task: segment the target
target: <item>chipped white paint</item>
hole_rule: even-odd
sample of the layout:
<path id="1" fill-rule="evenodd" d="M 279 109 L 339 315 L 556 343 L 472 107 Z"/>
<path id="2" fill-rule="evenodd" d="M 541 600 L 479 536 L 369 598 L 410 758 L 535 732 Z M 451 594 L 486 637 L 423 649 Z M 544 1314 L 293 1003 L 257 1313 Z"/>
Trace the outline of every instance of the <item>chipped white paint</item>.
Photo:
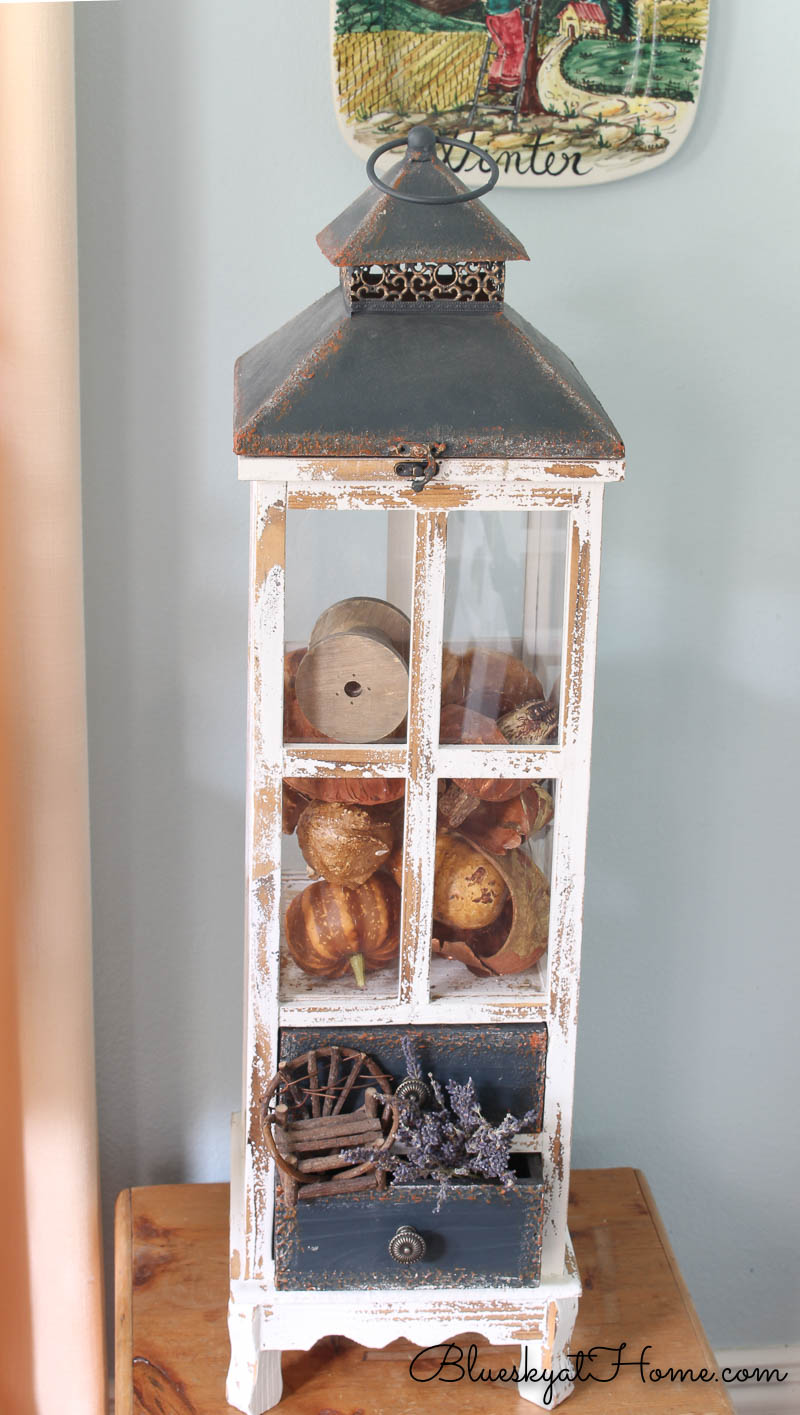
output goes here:
<path id="1" fill-rule="evenodd" d="M 277 1053 L 278 1009 L 277 993 L 280 943 L 280 895 L 283 681 L 285 488 L 255 483 L 251 490 L 250 588 L 247 751 L 248 777 L 246 840 L 246 987 L 244 1091 L 247 1132 L 244 1137 L 245 1229 L 245 1273 L 271 1280 L 273 1265 L 271 1246 L 274 1185 L 271 1160 L 263 1146 L 249 1142 L 258 1133 L 261 1097 L 272 1072 L 273 1059 Z"/>
<path id="2" fill-rule="evenodd" d="M 544 1343 L 524 1343 L 521 1352 L 523 1367 L 538 1372 L 547 1371 L 548 1379 L 527 1381 L 517 1386 L 518 1395 L 542 1409 L 553 1409 L 568 1397 L 574 1389 L 575 1370 L 569 1355 L 569 1348 L 578 1308 L 578 1296 L 571 1297 L 549 1303 L 545 1320 L 546 1334 Z"/>
<path id="3" fill-rule="evenodd" d="M 618 481 L 624 478 L 625 460 L 531 459 L 461 459 L 444 457 L 441 461 L 438 478 L 441 482 L 476 486 L 487 496 L 501 484 L 523 482 L 528 488 L 568 481 Z M 395 479 L 396 458 L 255 458 L 239 457 L 238 462 L 238 479 L 287 483 L 293 486 L 329 486 L 339 481 L 350 484 Z"/>
<path id="4" fill-rule="evenodd" d="M 400 1005 L 410 1005 L 415 1016 L 428 1004 L 434 883 L 432 865 L 436 847 L 437 803 L 436 753 L 441 694 L 441 671 L 445 580 L 446 519 L 441 513 L 416 512 L 408 729 L 408 776 L 405 805 L 401 915 Z"/>
<path id="5" fill-rule="evenodd" d="M 226 1398 L 229 1404 L 249 1415 L 259 1415 L 279 1403 L 282 1393 L 281 1348 L 268 1349 L 262 1338 L 262 1317 L 264 1309 L 261 1301 L 239 1302 L 234 1292 L 240 1288 L 247 1245 L 245 1159 L 246 1137 L 242 1114 L 232 1115 L 231 1132 L 230 1253 L 231 1294 L 228 1305 L 228 1326 L 231 1354 L 226 1383 Z"/>
<path id="6" fill-rule="evenodd" d="M 465 744 L 436 746 L 430 744 L 431 759 L 436 774 L 442 777 L 469 778 L 491 776 L 539 779 L 558 778 L 569 764 L 569 755 L 555 745 L 534 750 L 525 746 L 494 746 L 487 748 Z M 322 748 L 316 744 L 308 747 L 286 747 L 283 756 L 283 771 L 286 776 L 307 778 L 341 776 L 366 777 L 386 776 L 401 777 L 409 774 L 408 751 L 403 747 L 381 747 L 338 745 Z M 433 689 L 438 693 L 438 682 Z"/>
<path id="7" fill-rule="evenodd" d="M 622 463 L 445 462 L 438 480 L 418 498 L 393 483 L 390 461 L 242 459 L 239 475 L 260 478 L 252 493 L 251 650 L 249 689 L 247 995 L 244 1107 L 253 1140 L 258 1141 L 258 1102 L 274 1058 L 278 1025 L 332 1026 L 419 1023 L 545 1022 L 549 1030 L 543 1130 L 519 1145 L 542 1153 L 547 1193 L 541 1285 L 534 1289 L 407 1289 L 376 1292 L 275 1292 L 272 1253 L 272 1176 L 262 1148 L 234 1126 L 232 1188 L 231 1403 L 253 1415 L 279 1399 L 277 1352 L 308 1347 L 325 1334 L 338 1333 L 377 1347 L 402 1336 L 426 1346 L 469 1329 L 498 1344 L 518 1341 L 526 1347 L 529 1364 L 568 1374 L 568 1347 L 580 1286 L 566 1228 L 588 793 L 603 482 L 621 478 Z M 304 505 L 407 506 L 415 510 L 414 628 L 411 661 L 412 687 L 407 744 L 284 745 L 282 741 L 282 515 L 297 495 Z M 483 509 L 567 507 L 569 514 L 561 662 L 562 724 L 557 746 L 536 748 L 437 745 L 443 612 L 445 512 L 461 504 Z M 314 981 L 297 969 L 281 946 L 281 921 L 289 894 L 307 880 L 280 876 L 280 782 L 282 776 L 405 776 L 408 780 L 405 832 L 402 957 L 399 969 L 370 975 L 359 993 L 346 980 Z M 556 781 L 548 955 L 526 974 L 494 979 L 475 978 L 460 964 L 429 958 L 437 777 L 521 777 Z M 546 1403 L 536 1382 L 518 1390 L 535 1404 L 556 1404 L 569 1393 L 569 1381 L 557 1380 Z M 542 586 L 532 581 L 526 592 L 526 613 L 540 617 Z"/>
<path id="8" fill-rule="evenodd" d="M 374 777 L 404 777 L 408 770 L 408 756 L 405 746 L 381 747 L 377 748 L 366 745 L 357 745 L 322 747 L 317 743 L 310 747 L 288 747 L 283 753 L 283 771 L 287 777 L 309 777 L 313 778 L 335 776 Z"/>
<path id="9" fill-rule="evenodd" d="M 437 478 L 421 493 L 415 493 L 406 481 L 397 484 L 385 482 L 364 483 L 359 485 L 333 484 L 322 489 L 290 487 L 287 494 L 289 508 L 304 509 L 312 505 L 322 509 L 395 509 L 437 511 L 469 508 L 483 511 L 528 510 L 532 504 L 551 509 L 568 508 L 574 504 L 577 493 L 570 485 L 535 488 L 525 482 L 511 483 L 504 487 L 451 483 Z"/>
<path id="10" fill-rule="evenodd" d="M 529 747 L 515 746 L 482 748 L 478 746 L 456 745 L 440 747 L 437 756 L 437 770 L 441 776 L 463 778 L 489 777 L 543 779 L 559 777 L 569 764 L 569 757 L 556 746 L 533 750 Z"/>
<path id="11" fill-rule="evenodd" d="M 264 1349 L 262 1345 L 262 1308 L 258 1306 L 242 1306 L 230 1299 L 228 1306 L 228 1327 L 232 1354 L 226 1381 L 226 1399 L 228 1404 L 250 1415 L 260 1415 L 280 1402 L 283 1391 L 280 1348 Z"/>
<path id="12" fill-rule="evenodd" d="M 562 774 L 558 783 L 554 824 L 548 971 L 548 1042 L 543 1129 L 548 1141 L 543 1160 L 548 1197 L 543 1235 L 543 1266 L 556 1271 L 562 1262 L 567 1234 L 567 1216 L 586 837 L 588 815 L 589 783 L 603 486 L 584 491 L 581 506 L 571 514 L 562 660 L 564 668 L 564 749 L 570 760 L 570 769 Z"/>

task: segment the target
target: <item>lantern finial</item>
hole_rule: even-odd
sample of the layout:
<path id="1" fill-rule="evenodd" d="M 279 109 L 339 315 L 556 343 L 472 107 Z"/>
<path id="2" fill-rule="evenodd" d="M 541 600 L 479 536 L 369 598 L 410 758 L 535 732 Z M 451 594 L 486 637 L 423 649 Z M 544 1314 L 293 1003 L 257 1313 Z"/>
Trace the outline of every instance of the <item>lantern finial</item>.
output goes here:
<path id="1" fill-rule="evenodd" d="M 437 137 L 432 129 L 424 125 L 416 125 L 409 132 L 407 136 L 407 147 L 409 160 L 426 161 L 435 158 L 435 149 Z"/>

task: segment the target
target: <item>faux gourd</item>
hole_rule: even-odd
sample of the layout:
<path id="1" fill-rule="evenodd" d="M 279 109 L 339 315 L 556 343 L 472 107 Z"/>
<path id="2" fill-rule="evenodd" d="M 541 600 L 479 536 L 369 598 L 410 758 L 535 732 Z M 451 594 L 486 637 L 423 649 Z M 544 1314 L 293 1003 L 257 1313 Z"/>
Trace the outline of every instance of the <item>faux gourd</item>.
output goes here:
<path id="1" fill-rule="evenodd" d="M 508 891 L 502 876 L 485 854 L 473 849 L 465 840 L 446 831 L 439 831 L 436 840 L 433 913 L 435 919 L 459 930 L 476 930 L 486 928 L 498 919 L 508 896 Z M 392 854 L 389 867 L 396 881 L 400 883 L 402 864 L 400 849 Z"/>
<path id="2" fill-rule="evenodd" d="M 305 807 L 297 826 L 297 838 L 305 860 L 314 872 L 330 882 L 353 889 L 365 883 L 388 858 L 394 842 L 393 828 L 388 820 L 362 806 L 337 802 L 312 802 Z"/>

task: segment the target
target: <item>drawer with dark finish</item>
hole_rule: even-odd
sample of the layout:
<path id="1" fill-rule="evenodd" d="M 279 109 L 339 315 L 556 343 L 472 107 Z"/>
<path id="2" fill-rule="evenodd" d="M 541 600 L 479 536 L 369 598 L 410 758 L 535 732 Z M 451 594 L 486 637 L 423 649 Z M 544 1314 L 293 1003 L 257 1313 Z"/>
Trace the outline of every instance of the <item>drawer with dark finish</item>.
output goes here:
<path id="1" fill-rule="evenodd" d="M 275 1216 L 276 1286 L 282 1290 L 409 1287 L 536 1286 L 540 1279 L 541 1242 L 544 1196 L 540 1155 L 514 1158 L 528 1172 L 517 1180 L 517 1189 L 503 1192 L 498 1185 L 483 1183 L 453 1184 L 436 1212 L 438 1188 L 434 1183 L 410 1186 L 393 1184 L 385 1191 L 333 1196 L 287 1206 L 279 1193 Z"/>
<path id="2" fill-rule="evenodd" d="M 544 1023 L 484 1026 L 423 1026 L 359 1028 L 355 1027 L 285 1028 L 280 1033 L 281 1064 L 316 1048 L 334 1045 L 360 1050 L 370 1055 L 397 1084 L 408 1072 L 401 1042 L 408 1037 L 425 1078 L 430 1071 L 441 1085 L 450 1080 L 462 1084 L 472 1076 L 483 1113 L 491 1123 L 498 1123 L 509 1111 L 518 1116 L 532 1109 L 538 1113 L 532 1129 L 538 1131 L 541 1127 L 548 1032 Z"/>

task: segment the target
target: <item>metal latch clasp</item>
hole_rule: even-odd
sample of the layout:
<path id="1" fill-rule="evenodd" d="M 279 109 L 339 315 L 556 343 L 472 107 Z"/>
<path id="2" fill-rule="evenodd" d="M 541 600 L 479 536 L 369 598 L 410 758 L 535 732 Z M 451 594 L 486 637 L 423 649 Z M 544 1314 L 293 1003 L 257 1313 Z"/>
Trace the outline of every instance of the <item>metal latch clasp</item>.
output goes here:
<path id="1" fill-rule="evenodd" d="M 392 453 L 401 456 L 407 456 L 408 460 L 397 461 L 394 470 L 398 476 L 412 478 L 411 485 L 413 491 L 418 494 L 438 474 L 440 467 L 439 459 L 446 449 L 446 444 L 429 444 L 399 443 L 389 449 Z"/>

